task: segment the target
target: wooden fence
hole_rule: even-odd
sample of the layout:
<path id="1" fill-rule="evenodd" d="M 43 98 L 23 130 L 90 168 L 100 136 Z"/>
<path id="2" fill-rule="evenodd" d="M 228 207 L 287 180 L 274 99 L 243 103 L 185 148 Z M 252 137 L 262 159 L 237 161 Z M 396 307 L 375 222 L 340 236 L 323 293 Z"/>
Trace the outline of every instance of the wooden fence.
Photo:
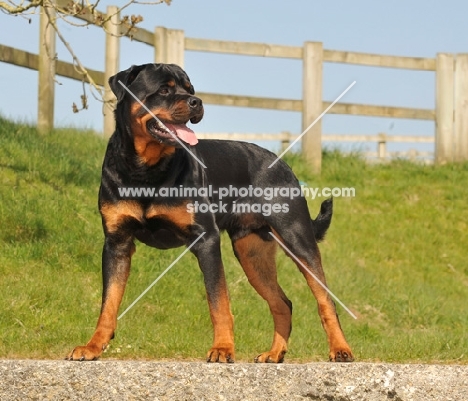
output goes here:
<path id="1" fill-rule="evenodd" d="M 366 151 L 360 152 L 370 161 L 382 162 L 390 159 L 388 158 L 402 158 L 425 163 L 432 163 L 433 152 L 413 149 L 406 151 L 389 151 L 387 145 L 390 143 L 427 144 L 434 144 L 434 136 L 394 135 L 389 135 L 385 133 L 380 133 L 376 135 L 350 134 L 330 134 L 322 135 L 322 142 L 330 142 L 367 143 L 372 142 L 377 144 L 375 151 Z M 217 139 L 247 141 L 273 141 L 281 143 L 281 150 L 285 149 L 300 136 L 289 132 L 282 132 L 278 134 L 266 133 L 201 133 L 197 132 L 198 139 Z"/>
<path id="2" fill-rule="evenodd" d="M 205 104 L 284 110 L 302 112 L 302 129 L 309 126 L 331 103 L 322 100 L 323 63 L 328 62 L 435 72 L 436 110 L 401 107 L 393 107 L 346 103 L 338 103 L 327 113 L 413 119 L 435 121 L 435 135 L 423 137 L 415 136 L 391 136 L 382 134 L 374 136 L 350 135 L 322 135 L 321 122 L 317 122 L 302 139 L 302 150 L 315 172 L 321 172 L 322 140 L 345 141 L 372 141 L 378 143 L 377 156 L 384 157 L 387 153 L 385 146 L 387 142 L 416 142 L 435 143 L 434 161 L 439 164 L 454 161 L 468 160 L 468 54 L 453 54 L 440 53 L 434 58 L 400 57 L 323 49 L 322 42 L 306 42 L 302 47 L 244 42 L 236 42 L 190 38 L 185 37 L 184 31 L 157 27 L 153 32 L 138 28 L 129 33 L 120 25 L 116 6 L 109 6 L 106 13 L 113 16 L 106 35 L 105 72 L 87 69 L 95 82 L 104 87 L 105 99 L 112 100 L 113 96 L 107 84 L 108 78 L 119 71 L 119 48 L 120 36 L 130 36 L 134 40 L 154 47 L 154 61 L 184 65 L 184 51 L 210 52 L 251 56 L 298 59 L 303 61 L 303 90 L 302 99 L 283 99 L 196 92 Z M 47 25 L 47 18 L 42 12 L 40 27 L 41 42 L 39 56 L 0 44 L 0 61 L 39 70 L 38 129 L 50 130 L 53 124 L 54 74 L 82 81 L 83 77 L 72 64 L 49 58 L 47 54 L 55 54 L 55 34 Z M 109 136 L 115 127 L 111 108 L 104 112 L 104 135 Z M 275 140 L 280 141 L 284 144 L 294 136 L 285 133 L 276 135 Z M 247 138 L 251 140 L 271 140 L 271 134 L 264 135 L 260 138 L 258 134 Z M 93 16 L 81 13 L 77 18 L 93 23 Z M 65 5 L 67 1 L 57 0 L 58 4 Z"/>

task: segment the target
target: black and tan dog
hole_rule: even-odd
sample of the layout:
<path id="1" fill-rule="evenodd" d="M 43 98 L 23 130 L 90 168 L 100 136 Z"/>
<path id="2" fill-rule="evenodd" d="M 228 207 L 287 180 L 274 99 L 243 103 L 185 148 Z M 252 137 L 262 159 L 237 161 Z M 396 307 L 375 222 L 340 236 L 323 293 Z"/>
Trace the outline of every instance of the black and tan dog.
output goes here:
<path id="1" fill-rule="evenodd" d="M 325 283 L 317 242 L 323 238 L 332 218 L 332 201 L 323 202 L 319 216 L 313 221 L 310 217 L 306 201 L 303 197 L 287 197 L 285 189 L 299 188 L 299 183 L 290 168 L 282 160 L 267 168 L 277 158 L 274 154 L 253 144 L 231 141 L 205 140 L 198 142 L 193 132 L 184 125 L 188 122 L 197 123 L 203 118 L 203 102 L 194 95 L 194 89 L 184 71 L 176 65 L 146 64 L 123 71 L 110 79 L 110 85 L 117 98 L 116 131 L 110 139 L 103 164 L 99 203 L 105 237 L 102 259 L 103 285 L 102 308 L 95 332 L 87 345 L 76 347 L 66 358 L 70 360 L 96 360 L 113 337 L 117 324 L 117 315 L 129 274 L 135 239 L 153 247 L 165 249 L 191 245 L 202 232 L 206 233 L 191 249 L 197 258 L 203 274 L 214 332 L 214 341 L 207 357 L 208 362 L 233 362 L 235 357 L 232 315 L 220 250 L 220 230 L 226 230 L 230 236 L 235 254 L 253 287 L 267 301 L 274 320 L 274 335 L 271 349 L 257 356 L 255 362 L 283 362 L 291 329 L 292 304 L 277 282 L 275 255 L 278 245 L 269 232 L 274 234 L 302 263 L 295 262 L 305 278 L 317 301 L 319 314 L 329 342 L 329 358 L 333 361 L 352 361 L 353 357 L 340 326 L 333 302 L 328 294 L 307 271 L 307 268 Z M 209 195 L 204 190 L 190 196 L 168 197 L 121 197 L 121 188 L 207 188 L 211 185 L 214 190 Z M 216 189 L 230 188 L 282 188 L 268 201 L 257 191 L 230 194 L 221 199 Z M 151 115 L 156 115 L 178 138 L 162 129 Z M 207 214 L 193 205 L 216 205 Z M 145 106 L 144 108 L 121 84 L 125 85 Z M 204 169 L 193 156 L 208 167 Z M 244 204 L 243 210 L 239 211 L 238 204 Z"/>

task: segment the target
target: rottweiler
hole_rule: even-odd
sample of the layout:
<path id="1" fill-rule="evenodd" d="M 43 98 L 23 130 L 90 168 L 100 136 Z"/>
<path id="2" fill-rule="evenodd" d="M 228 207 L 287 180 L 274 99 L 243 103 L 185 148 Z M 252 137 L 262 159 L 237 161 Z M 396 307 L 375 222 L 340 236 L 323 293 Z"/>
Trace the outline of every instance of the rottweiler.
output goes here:
<path id="1" fill-rule="evenodd" d="M 172 64 L 145 64 L 127 69 L 110 78 L 109 84 L 117 99 L 115 114 L 116 128 L 108 143 L 102 169 L 102 178 L 99 193 L 99 206 L 105 237 L 102 256 L 103 291 L 101 311 L 94 334 L 86 345 L 74 348 L 67 356 L 68 360 L 97 360 L 113 337 L 117 324 L 117 315 L 129 274 L 132 255 L 135 251 L 134 239 L 160 250 L 190 245 L 203 274 L 214 335 L 213 344 L 207 355 L 207 362 L 235 362 L 233 320 L 220 247 L 220 231 L 226 230 L 231 240 L 234 252 L 252 286 L 268 303 L 274 322 L 274 334 L 271 349 L 258 355 L 254 362 L 283 363 L 291 330 L 292 304 L 277 281 L 275 254 L 279 243 L 290 250 L 297 258 L 292 258 L 302 274 L 316 299 L 321 322 L 328 339 L 330 361 L 349 362 L 354 358 L 341 328 L 333 300 L 307 270 L 313 273 L 322 283 L 326 284 L 318 244 L 324 237 L 332 219 L 332 199 L 324 200 L 317 218 L 311 219 L 305 197 L 296 195 L 300 184 L 288 165 L 280 160 L 269 168 L 278 156 L 254 144 L 225 140 L 198 140 L 186 123 L 198 123 L 204 115 L 202 100 L 196 96 L 188 76 L 179 66 Z M 129 188 L 155 189 L 155 193 L 137 196 L 121 192 Z M 172 189 L 180 190 L 178 194 L 162 196 Z"/>

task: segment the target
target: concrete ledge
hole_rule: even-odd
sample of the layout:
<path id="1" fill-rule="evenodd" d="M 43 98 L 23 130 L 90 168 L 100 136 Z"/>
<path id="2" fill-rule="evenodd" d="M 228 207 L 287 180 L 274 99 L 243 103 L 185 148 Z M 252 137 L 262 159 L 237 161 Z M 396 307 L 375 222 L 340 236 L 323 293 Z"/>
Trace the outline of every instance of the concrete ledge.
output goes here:
<path id="1" fill-rule="evenodd" d="M 399 365 L 360 363 L 344 364 L 322 363 L 269 365 L 247 364 L 242 363 L 226 365 L 200 363 L 111 361 L 86 362 L 15 360 L 0 361 L 0 400 L 130 400 L 174 400 L 178 401 L 213 400 L 416 400 L 468 400 L 468 366 L 442 365 Z"/>

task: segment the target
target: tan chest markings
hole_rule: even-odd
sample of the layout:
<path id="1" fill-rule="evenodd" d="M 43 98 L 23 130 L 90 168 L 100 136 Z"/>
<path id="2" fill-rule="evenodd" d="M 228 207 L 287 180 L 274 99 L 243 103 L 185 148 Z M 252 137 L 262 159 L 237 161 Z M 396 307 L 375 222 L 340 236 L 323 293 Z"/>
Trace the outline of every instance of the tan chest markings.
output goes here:
<path id="1" fill-rule="evenodd" d="M 116 203 L 106 203 L 101 206 L 100 211 L 103 217 L 105 226 L 108 232 L 112 233 L 116 232 L 127 219 L 134 219 L 141 223 L 152 218 L 160 218 L 171 222 L 181 229 L 186 229 L 195 222 L 194 214 L 188 212 L 186 204 L 176 206 L 158 205 L 151 205 L 145 210 L 139 202 L 135 201 L 120 201 Z"/>

